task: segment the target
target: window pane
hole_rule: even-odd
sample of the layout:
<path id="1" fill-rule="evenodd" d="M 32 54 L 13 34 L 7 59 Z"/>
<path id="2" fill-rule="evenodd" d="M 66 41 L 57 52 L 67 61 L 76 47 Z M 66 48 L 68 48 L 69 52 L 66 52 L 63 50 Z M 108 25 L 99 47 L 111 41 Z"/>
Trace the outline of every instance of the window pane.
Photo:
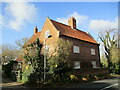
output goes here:
<path id="1" fill-rule="evenodd" d="M 79 46 L 73 46 L 74 51 L 73 49 L 74 53 L 79 53 Z"/>
<path id="2" fill-rule="evenodd" d="M 93 68 L 96 68 L 96 61 L 92 61 Z"/>
<path id="3" fill-rule="evenodd" d="M 80 62 L 78 61 L 74 61 L 74 69 L 79 69 L 80 67 Z"/>
<path id="4" fill-rule="evenodd" d="M 95 55 L 95 49 L 91 49 L 91 55 Z"/>

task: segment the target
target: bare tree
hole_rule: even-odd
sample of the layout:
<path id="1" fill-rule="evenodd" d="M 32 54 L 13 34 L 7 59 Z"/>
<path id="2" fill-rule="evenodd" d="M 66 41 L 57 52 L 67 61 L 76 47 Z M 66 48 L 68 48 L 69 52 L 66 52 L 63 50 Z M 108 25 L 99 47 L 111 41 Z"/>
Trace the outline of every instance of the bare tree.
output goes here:
<path id="1" fill-rule="evenodd" d="M 10 62 L 11 61 L 15 60 L 19 55 L 19 50 L 17 50 L 15 46 L 7 44 L 6 45 L 2 45 L 2 53 L 0 54 L 1 58 L 1 63 L 3 64 L 7 63 L 6 64 Z"/>
<path id="2" fill-rule="evenodd" d="M 21 40 L 17 40 L 16 43 L 19 47 L 19 48 L 23 48 L 23 45 L 28 42 L 29 39 L 27 38 L 22 38 Z"/>
<path id="3" fill-rule="evenodd" d="M 27 38 L 22 38 L 21 40 L 17 40 L 16 43 L 16 44 L 19 48 L 18 47 L 20 55 L 20 56 L 24 56 L 24 50 L 23 45 L 24 47 L 25 43 L 27 43 L 29 39 Z"/>
<path id="4" fill-rule="evenodd" d="M 114 54 L 116 49 L 116 55 L 117 53 L 118 39 L 117 37 L 116 39 L 117 34 L 115 34 L 115 30 L 118 30 L 114 28 L 112 29 L 108 31 L 107 30 L 105 34 L 100 34 L 99 37 L 102 42 L 104 46 L 105 52 L 104 52 L 107 59 L 108 66 L 110 69 L 111 64 L 113 61 L 112 62 L 113 52 Z M 115 58 L 115 57 L 114 56 L 114 58 Z"/>
<path id="5" fill-rule="evenodd" d="M 69 40 L 57 39 L 59 40 L 55 43 L 57 44 L 55 45 L 53 50 L 51 51 L 49 51 L 51 52 L 47 54 L 49 54 L 48 59 L 48 63 L 52 65 L 53 65 L 57 64 L 61 62 L 65 62 L 65 63 L 69 62 L 69 56 L 71 51 L 69 50 L 71 50 L 72 42 L 68 41 Z"/>

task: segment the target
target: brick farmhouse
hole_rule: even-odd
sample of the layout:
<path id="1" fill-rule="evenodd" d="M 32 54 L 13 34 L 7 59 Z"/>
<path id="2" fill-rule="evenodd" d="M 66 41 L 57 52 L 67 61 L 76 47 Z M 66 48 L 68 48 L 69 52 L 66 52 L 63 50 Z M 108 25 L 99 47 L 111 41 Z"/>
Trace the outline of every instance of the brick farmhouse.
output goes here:
<path id="1" fill-rule="evenodd" d="M 44 43 L 45 39 L 46 41 L 46 45 L 49 49 L 49 51 L 53 49 L 51 48 L 54 48 L 54 42 L 58 40 L 60 38 L 64 40 L 68 40 L 73 43 L 69 58 L 70 58 L 71 64 L 74 69 L 87 68 L 96 68 L 100 67 L 100 58 L 99 49 L 99 45 L 94 39 L 90 33 L 82 31 L 82 30 L 77 29 L 76 24 L 76 19 L 74 17 L 70 17 L 68 21 L 68 25 L 63 24 L 59 22 L 53 20 L 47 17 L 43 27 L 42 26 L 42 30 L 38 32 L 38 28 L 36 26 L 34 29 L 34 33 L 27 43 L 26 42 L 25 46 L 29 46 L 32 42 L 33 44 L 37 38 L 40 40 L 40 43 Z M 52 35 L 52 37 L 46 40 L 46 38 L 50 35 Z"/>

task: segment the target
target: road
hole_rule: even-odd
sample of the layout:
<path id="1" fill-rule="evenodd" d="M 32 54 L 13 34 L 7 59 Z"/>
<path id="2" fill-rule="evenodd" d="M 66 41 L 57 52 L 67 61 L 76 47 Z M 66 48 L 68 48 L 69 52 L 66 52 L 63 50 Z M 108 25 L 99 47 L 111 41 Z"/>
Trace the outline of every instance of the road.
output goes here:
<path id="1" fill-rule="evenodd" d="M 118 77 L 112 78 L 101 80 L 90 82 L 82 84 L 78 84 L 73 86 L 69 86 L 68 88 L 68 85 L 65 89 L 66 90 L 71 90 L 69 89 L 73 90 L 71 89 L 84 90 L 90 90 L 88 89 L 92 90 L 120 90 L 120 88 L 118 89 L 118 87 L 120 83 L 120 76 Z M 15 82 L 12 82 L 8 83 L 2 83 L 2 90 L 46 90 L 46 89 L 41 89 L 29 88 L 23 86 L 19 83 Z M 62 90 L 63 89 L 64 90 L 63 88 L 61 89 L 60 88 L 57 90 Z M 49 90 L 51 89 L 47 89 L 47 90 Z"/>
<path id="2" fill-rule="evenodd" d="M 83 89 L 87 90 L 85 89 L 96 90 L 120 90 L 120 76 L 118 77 L 116 77 L 102 80 L 95 81 L 87 83 L 75 85 L 76 86 L 66 87 L 69 88 L 79 88 L 80 89 L 81 87 L 81 90 Z"/>

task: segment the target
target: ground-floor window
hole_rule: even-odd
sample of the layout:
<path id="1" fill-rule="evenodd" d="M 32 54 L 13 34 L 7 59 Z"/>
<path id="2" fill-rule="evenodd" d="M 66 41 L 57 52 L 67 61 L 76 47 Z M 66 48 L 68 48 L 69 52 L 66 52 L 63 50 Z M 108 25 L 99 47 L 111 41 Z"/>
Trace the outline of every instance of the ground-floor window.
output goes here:
<path id="1" fill-rule="evenodd" d="M 80 69 L 80 61 L 74 61 L 74 69 Z"/>
<path id="2" fill-rule="evenodd" d="M 98 67 L 96 65 L 96 61 L 92 61 L 92 65 L 94 69 L 95 68 Z"/>

